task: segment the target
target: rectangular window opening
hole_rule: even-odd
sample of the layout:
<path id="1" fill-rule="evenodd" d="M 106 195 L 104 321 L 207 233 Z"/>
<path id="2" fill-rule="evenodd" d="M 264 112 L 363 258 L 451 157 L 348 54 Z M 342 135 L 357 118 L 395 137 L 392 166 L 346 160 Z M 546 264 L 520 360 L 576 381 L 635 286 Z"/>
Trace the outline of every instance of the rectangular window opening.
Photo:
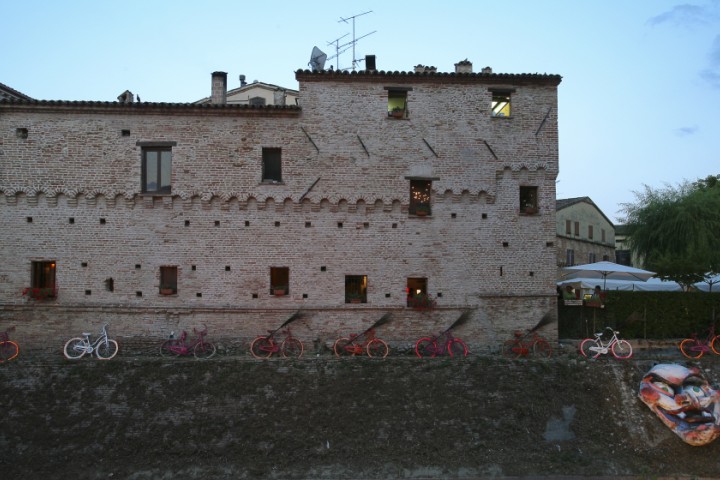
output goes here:
<path id="1" fill-rule="evenodd" d="M 277 296 L 289 295 L 289 267 L 270 267 L 270 294 Z"/>
<path id="2" fill-rule="evenodd" d="M 571 235 L 572 233 L 572 224 L 571 220 L 566 220 L 565 223 L 565 231 L 566 235 Z"/>
<path id="3" fill-rule="evenodd" d="M 530 215 L 538 214 L 538 186 L 520 186 L 519 192 L 520 212 L 521 214 Z"/>
<path id="4" fill-rule="evenodd" d="M 31 264 L 31 286 L 30 293 L 32 297 L 38 299 L 51 298 L 55 298 L 57 294 L 56 281 L 56 261 L 33 261 Z"/>
<path id="5" fill-rule="evenodd" d="M 571 266 L 575 265 L 574 258 L 574 250 L 572 249 L 567 249 L 566 254 L 566 266 Z"/>
<path id="6" fill-rule="evenodd" d="M 409 277 L 407 280 L 407 285 L 406 289 L 407 295 L 407 306 L 411 307 L 415 305 L 415 298 L 420 297 L 427 296 L 428 292 L 428 282 L 427 278 L 416 278 Z"/>
<path id="7" fill-rule="evenodd" d="M 492 92 L 491 110 L 493 117 L 509 117 L 510 115 L 511 96 L 510 92 Z"/>
<path id="8" fill-rule="evenodd" d="M 142 147 L 142 192 L 153 194 L 171 194 L 172 155 L 171 147 Z"/>
<path id="9" fill-rule="evenodd" d="M 177 294 L 178 289 L 177 288 L 178 270 L 177 266 L 160 266 L 160 295 L 170 295 Z"/>
<path id="10" fill-rule="evenodd" d="M 431 216 L 431 203 L 432 181 L 426 180 L 410 180 L 410 197 L 409 214 L 419 216 Z"/>
<path id="11" fill-rule="evenodd" d="M 262 147 L 262 182 L 277 183 L 282 182 L 281 167 L 281 148 L 270 148 Z"/>
<path id="12" fill-rule="evenodd" d="M 592 225 L 589 225 L 588 228 L 588 238 L 592 240 L 594 237 L 594 230 Z"/>
<path id="13" fill-rule="evenodd" d="M 388 116 L 393 118 L 400 119 L 407 118 L 407 97 L 408 99 L 407 91 L 401 90 L 388 90 Z"/>
<path id="14" fill-rule="evenodd" d="M 345 275 L 345 303 L 367 303 L 367 275 Z"/>

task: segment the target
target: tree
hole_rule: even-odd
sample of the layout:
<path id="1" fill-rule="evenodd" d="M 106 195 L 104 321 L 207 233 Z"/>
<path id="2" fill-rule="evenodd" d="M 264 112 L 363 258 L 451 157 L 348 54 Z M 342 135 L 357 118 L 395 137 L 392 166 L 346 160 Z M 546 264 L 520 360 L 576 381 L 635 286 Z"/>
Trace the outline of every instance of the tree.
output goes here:
<path id="1" fill-rule="evenodd" d="M 634 254 L 643 259 L 645 268 L 655 271 L 659 277 L 672 280 L 687 286 L 700 281 L 706 280 L 720 272 L 720 175 L 698 180 L 694 182 L 685 182 L 675 187 L 667 186 L 661 189 L 653 189 L 644 184 L 645 192 L 635 192 L 636 203 L 622 204 L 623 210 L 626 216 L 623 220 L 628 230 L 628 242 Z"/>

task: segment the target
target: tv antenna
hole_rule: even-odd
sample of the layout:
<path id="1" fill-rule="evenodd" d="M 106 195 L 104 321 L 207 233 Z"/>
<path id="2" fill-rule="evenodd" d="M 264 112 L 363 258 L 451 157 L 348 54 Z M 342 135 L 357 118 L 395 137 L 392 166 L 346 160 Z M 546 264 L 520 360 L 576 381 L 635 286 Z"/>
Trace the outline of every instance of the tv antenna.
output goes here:
<path id="1" fill-rule="evenodd" d="M 352 68 L 353 72 L 356 68 L 356 63 L 362 60 L 356 59 L 355 49 L 355 45 L 359 40 L 377 32 L 375 31 L 371 32 L 360 37 L 356 39 L 355 26 L 355 18 L 368 14 L 373 12 L 372 11 L 368 11 L 363 13 L 354 15 L 346 18 L 341 17 L 338 23 L 342 22 L 349 23 L 348 20 L 352 20 L 353 31 L 352 32 L 353 36 L 353 40 L 342 45 L 338 45 L 340 39 L 344 38 L 344 36 L 328 44 L 336 43 L 336 53 L 335 57 L 339 57 L 339 53 L 340 54 L 352 46 L 353 53 Z M 341 52 L 340 49 L 344 47 L 348 47 L 343 50 Z M 339 63 L 339 58 L 335 61 Z M 337 67 L 339 71 L 339 64 Z"/>

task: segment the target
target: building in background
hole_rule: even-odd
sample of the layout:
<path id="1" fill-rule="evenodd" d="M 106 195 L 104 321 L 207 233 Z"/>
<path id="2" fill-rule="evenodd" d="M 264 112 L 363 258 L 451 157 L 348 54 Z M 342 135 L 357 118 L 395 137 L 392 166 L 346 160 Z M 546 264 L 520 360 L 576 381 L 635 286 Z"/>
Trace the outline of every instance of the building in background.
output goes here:
<path id="1" fill-rule="evenodd" d="M 267 106 L 274 105 L 278 106 L 293 105 L 297 105 L 299 92 L 295 90 L 290 89 L 271 84 L 260 82 L 256 80 L 248 84 L 245 79 L 245 75 L 239 75 L 240 87 L 226 91 L 224 104 L 233 105 Z M 214 102 L 211 97 L 206 97 L 193 103 L 205 106 Z M 222 72 L 218 72 L 218 82 L 226 82 L 226 75 L 222 75 Z"/>
<path id="2" fill-rule="evenodd" d="M 0 83 L 0 100 L 32 100 L 32 98 L 4 84 Z"/>
<path id="3" fill-rule="evenodd" d="M 557 265 L 558 269 L 563 267 L 603 261 L 615 261 L 615 229 L 613 224 L 588 196 L 556 200 L 557 256 Z"/>
<path id="4" fill-rule="evenodd" d="M 297 70 L 298 102 L 250 104 L 260 94 L 246 92 L 249 102 L 230 103 L 225 72 L 212 73 L 209 104 L 131 102 L 130 92 L 117 102 L 0 100 L 0 227 L 3 232 L 0 321 L 18 325 L 17 338 L 25 344 L 44 345 L 81 330 L 93 330 L 108 322 L 126 351 L 152 346 L 169 333 L 205 324 L 214 338 L 225 338 L 227 348 L 247 349 L 247 339 L 277 327 L 299 309 L 303 315 L 293 323 L 293 333 L 318 349 L 345 333 L 362 331 L 388 312 L 393 316 L 380 333 L 392 346 L 411 346 L 418 337 L 448 328 L 464 311 L 472 314 L 458 333 L 476 350 L 497 348 L 496 341 L 556 313 L 556 250 L 567 240 L 556 234 L 555 184 L 558 172 L 557 90 L 562 77 L 548 74 L 497 74 L 487 67 L 477 74 L 465 60 L 451 73 L 364 70 L 358 72 Z M 586 244 L 613 245 L 611 225 L 592 223 L 596 233 Z M 430 311 L 413 308 L 414 295 L 428 295 L 436 302 Z"/>

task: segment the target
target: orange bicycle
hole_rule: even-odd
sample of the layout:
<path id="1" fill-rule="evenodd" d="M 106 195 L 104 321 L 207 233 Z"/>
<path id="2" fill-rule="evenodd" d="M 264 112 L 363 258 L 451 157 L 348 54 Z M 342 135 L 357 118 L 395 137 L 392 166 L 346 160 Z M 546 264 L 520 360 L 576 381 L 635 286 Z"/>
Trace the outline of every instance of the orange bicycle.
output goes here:
<path id="1" fill-rule="evenodd" d="M 514 331 L 514 338 L 506 341 L 503 345 L 502 352 L 505 357 L 518 358 L 531 355 L 531 353 L 537 356 L 548 358 L 552 356 L 553 351 L 552 347 L 548 341 L 534 331 L 527 331 L 524 333 L 520 331 Z"/>
<path id="2" fill-rule="evenodd" d="M 11 360 L 17 357 L 19 353 L 19 347 L 16 342 L 9 340 L 9 332 L 14 331 L 15 327 L 14 326 L 9 328 L 5 331 L 0 333 L 0 363 Z"/>
<path id="3" fill-rule="evenodd" d="M 335 342 L 333 348 L 335 355 L 339 357 L 344 356 L 350 356 L 361 355 L 366 352 L 369 357 L 384 358 L 388 355 L 389 349 L 387 343 L 383 340 L 375 337 L 375 333 L 374 329 L 370 329 L 360 334 L 351 334 L 347 337 L 338 338 Z"/>
<path id="4" fill-rule="evenodd" d="M 711 352 L 717 355 L 720 355 L 720 335 L 715 335 L 715 326 L 711 325 L 708 331 L 708 336 L 704 339 L 699 338 L 697 333 L 692 333 L 691 338 L 687 338 L 681 341 L 679 348 L 684 356 L 691 359 L 699 359 L 707 352 Z"/>

